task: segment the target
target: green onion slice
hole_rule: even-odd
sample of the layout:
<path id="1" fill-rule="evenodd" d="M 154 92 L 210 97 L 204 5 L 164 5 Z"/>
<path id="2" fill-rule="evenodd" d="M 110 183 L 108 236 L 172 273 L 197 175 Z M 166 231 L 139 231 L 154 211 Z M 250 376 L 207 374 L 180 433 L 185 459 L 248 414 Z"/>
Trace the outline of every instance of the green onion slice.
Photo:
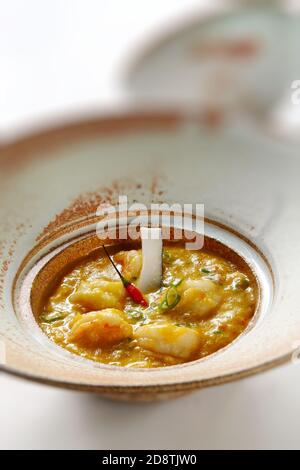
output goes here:
<path id="1" fill-rule="evenodd" d="M 163 262 L 168 263 L 170 263 L 171 262 L 173 258 L 171 254 L 165 250 L 163 250 Z"/>
<path id="2" fill-rule="evenodd" d="M 176 287 L 177 287 L 182 283 L 184 279 L 182 277 L 181 279 L 177 279 L 172 282 L 171 285 L 171 286 Z"/>
<path id="3" fill-rule="evenodd" d="M 166 292 L 165 298 L 163 300 L 159 306 L 160 310 L 169 310 L 175 308 L 175 307 L 179 302 L 181 298 L 175 286 L 171 286 Z"/>
<path id="4" fill-rule="evenodd" d="M 235 280 L 234 284 L 234 288 L 239 289 L 245 290 L 246 289 L 250 286 L 250 283 L 248 279 L 246 278 L 241 278 L 236 280 Z"/>
<path id="5" fill-rule="evenodd" d="M 52 313 L 44 314 L 40 317 L 42 321 L 48 323 L 54 322 L 55 321 L 64 319 L 67 315 L 67 313 L 65 312 L 50 312 Z"/>
<path id="6" fill-rule="evenodd" d="M 136 320 L 142 320 L 144 317 L 143 312 L 142 312 L 138 310 L 134 310 L 130 312 L 129 313 L 130 317 Z"/>

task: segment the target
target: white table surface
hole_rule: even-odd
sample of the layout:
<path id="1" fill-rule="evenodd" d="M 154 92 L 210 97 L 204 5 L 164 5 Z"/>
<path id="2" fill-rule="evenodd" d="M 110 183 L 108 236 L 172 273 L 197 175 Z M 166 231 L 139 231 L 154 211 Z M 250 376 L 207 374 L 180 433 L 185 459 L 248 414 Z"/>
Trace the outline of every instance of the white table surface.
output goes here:
<path id="1" fill-rule="evenodd" d="M 151 404 L 132 404 L 111 402 L 91 394 L 66 391 L 25 381 L 0 373 L 0 448 L 21 449 L 119 449 L 181 449 L 300 448 L 299 420 L 300 416 L 300 365 L 290 365 L 252 378 L 226 385 L 200 391 L 177 400 Z M 151 34 L 172 20 L 199 8 L 200 0 L 153 0 L 149 2 L 138 0 L 15 0 L 0 0 L 0 138 L 6 139 L 12 138 L 43 122 L 82 112 L 96 112 L 125 105 L 127 99 L 122 93 L 118 78 L 132 51 Z"/>

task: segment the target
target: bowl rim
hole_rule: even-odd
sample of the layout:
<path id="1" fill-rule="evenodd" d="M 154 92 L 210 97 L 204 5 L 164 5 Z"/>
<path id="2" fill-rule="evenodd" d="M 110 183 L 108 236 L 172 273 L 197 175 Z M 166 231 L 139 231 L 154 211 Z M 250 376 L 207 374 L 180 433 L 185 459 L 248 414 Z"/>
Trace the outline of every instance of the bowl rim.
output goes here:
<path id="1" fill-rule="evenodd" d="M 232 382 L 258 374 L 290 362 L 293 353 L 280 356 L 272 360 L 251 368 L 245 369 L 238 372 L 230 373 L 211 379 L 203 379 L 181 382 L 172 382 L 165 384 L 160 383 L 137 385 L 115 385 L 111 386 L 104 384 L 87 384 L 76 382 L 48 378 L 18 370 L 14 368 L 0 365 L 0 371 L 13 376 L 38 383 L 66 389 L 99 393 L 108 392 L 106 393 L 123 392 L 135 394 L 145 391 L 150 392 L 168 393 L 172 391 L 188 391 L 220 385 Z"/>

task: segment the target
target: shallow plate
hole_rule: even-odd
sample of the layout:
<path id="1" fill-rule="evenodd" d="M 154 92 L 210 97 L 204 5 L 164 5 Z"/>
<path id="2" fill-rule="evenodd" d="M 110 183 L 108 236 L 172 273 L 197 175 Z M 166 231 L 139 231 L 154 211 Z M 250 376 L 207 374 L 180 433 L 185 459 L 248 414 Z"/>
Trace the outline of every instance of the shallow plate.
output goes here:
<path id="1" fill-rule="evenodd" d="M 250 129 L 222 129 L 209 133 L 195 123 L 189 124 L 179 115 L 171 114 L 159 115 L 127 115 L 78 123 L 31 136 L 0 149 L 0 227 L 1 276 L 0 329 L 2 370 L 32 379 L 60 386 L 99 392 L 120 398 L 150 399 L 175 395 L 198 388 L 237 379 L 287 361 L 296 354 L 300 337 L 300 323 L 298 294 L 300 238 L 299 234 L 300 216 L 298 205 L 300 198 L 299 174 L 300 162 L 297 150 L 274 143 Z M 230 346 L 207 358 L 179 366 L 147 370 L 137 370 L 92 364 L 71 355 L 66 356 L 59 347 L 49 347 L 41 331 L 38 335 L 19 313 L 19 292 L 29 271 L 42 256 L 63 243 L 68 243 L 75 234 L 83 235 L 95 221 L 95 210 L 116 202 L 118 195 L 127 195 L 129 204 L 136 200 L 149 206 L 151 202 L 204 203 L 207 233 L 242 253 L 253 266 L 261 281 L 264 303 L 263 312 L 252 327 Z"/>
<path id="2" fill-rule="evenodd" d="M 298 77 L 299 66 L 300 22 L 299 12 L 285 1 L 263 2 L 221 1 L 213 0 L 199 8 L 199 12 L 193 16 L 177 22 L 149 40 L 147 45 L 143 45 L 128 67 L 125 83 L 131 99 L 138 103 L 152 107 L 167 106 L 182 109 L 191 114 L 200 113 L 207 124 L 218 124 L 223 120 L 230 119 L 237 111 L 245 113 L 260 122 L 268 129 L 279 136 L 299 137 L 300 122 L 299 111 L 300 107 L 293 106 L 291 98 L 293 92 L 292 84 Z"/>

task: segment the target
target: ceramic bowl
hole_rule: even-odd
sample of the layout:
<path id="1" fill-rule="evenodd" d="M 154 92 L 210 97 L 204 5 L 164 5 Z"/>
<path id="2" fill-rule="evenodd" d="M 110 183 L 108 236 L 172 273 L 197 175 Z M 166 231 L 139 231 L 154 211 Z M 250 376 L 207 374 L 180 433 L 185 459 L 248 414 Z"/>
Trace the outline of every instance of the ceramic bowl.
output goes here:
<path id="1" fill-rule="evenodd" d="M 298 256 L 300 249 L 299 182 L 300 159 L 296 148 L 276 144 L 251 127 L 223 128 L 210 132 L 196 121 L 188 122 L 179 113 L 133 114 L 74 123 L 28 136 L 1 148 L 0 155 L 0 294 L 0 348 L 1 370 L 29 379 L 62 387 L 95 392 L 118 399 L 148 400 L 176 396 L 200 388 L 235 380 L 286 362 L 296 357 L 300 332 L 299 301 L 297 296 L 300 267 Z M 206 240 L 210 239 L 245 261 L 256 276 L 260 287 L 260 301 L 254 320 L 246 331 L 229 346 L 206 358 L 177 366 L 143 370 L 97 364 L 68 353 L 48 340 L 36 324 L 34 313 L 42 293 L 66 264 L 98 246 L 94 227 L 105 220 L 95 209 L 114 205 L 119 195 L 126 195 L 129 203 L 140 202 L 149 207 L 152 202 L 204 204 Z"/>

